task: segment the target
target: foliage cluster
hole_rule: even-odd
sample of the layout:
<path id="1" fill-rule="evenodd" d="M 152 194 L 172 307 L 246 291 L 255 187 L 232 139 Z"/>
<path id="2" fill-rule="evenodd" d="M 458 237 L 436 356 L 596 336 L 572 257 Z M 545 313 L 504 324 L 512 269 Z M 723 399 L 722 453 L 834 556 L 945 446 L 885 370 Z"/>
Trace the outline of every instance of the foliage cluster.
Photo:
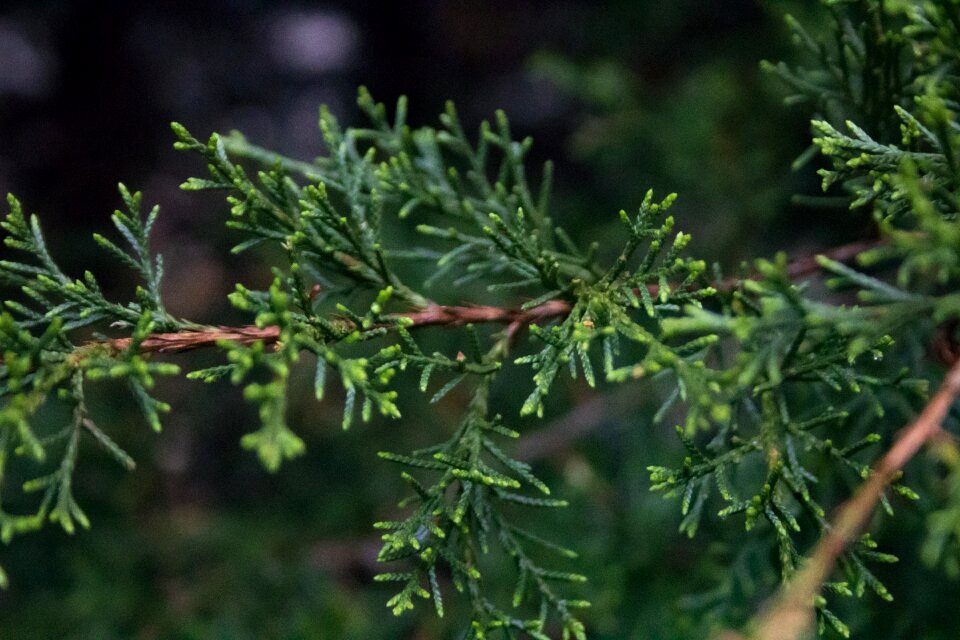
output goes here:
<path id="1" fill-rule="evenodd" d="M 124 244 L 96 234 L 95 243 L 138 274 L 143 284 L 126 304 L 107 299 L 92 273 L 75 280 L 63 272 L 46 249 L 39 223 L 11 196 L 4 243 L 28 258 L 0 262 L 0 276 L 22 294 L 1 315 L 0 478 L 29 476 L 5 492 L 39 494 L 30 513 L 0 511 L 3 541 L 55 521 L 68 533 L 89 524 L 72 491 L 80 438 L 89 435 L 129 469 L 134 460 L 92 419 L 83 395 L 87 382 L 125 383 L 154 430 L 170 406 L 152 395 L 157 376 L 178 375 L 179 367 L 152 356 L 204 343 L 222 349 L 226 363 L 190 372 L 186 377 L 207 382 L 228 378 L 259 413 L 262 426 L 240 440 L 271 472 L 304 452 L 304 442 L 286 419 L 287 384 L 308 359 L 319 401 L 332 374 L 344 389 L 343 428 L 377 414 L 399 419 L 403 405 L 394 380 L 412 374 L 433 404 L 459 386 L 469 389 L 469 403 L 446 441 L 411 451 L 382 451 L 379 458 L 397 464 L 409 493 L 396 517 L 375 523 L 382 536 L 380 580 L 398 585 L 387 606 L 398 616 L 426 599 L 442 618 L 450 586 L 470 604 L 465 637 L 585 638 L 583 582 L 574 551 L 527 528 L 533 511 L 567 506 L 506 444 L 520 434 L 489 400 L 503 368 L 524 367 L 532 381 L 519 415 L 544 416 L 546 400 L 564 369 L 590 386 L 653 378 L 670 389 L 653 422 L 672 422 L 687 453 L 685 459 L 649 467 L 651 489 L 680 498 L 681 530 L 690 536 L 714 519 L 736 519 L 767 550 L 786 582 L 802 567 L 804 550 L 830 527 L 828 513 L 845 487 L 869 477 L 871 457 L 928 397 L 930 344 L 950 357 L 960 309 L 960 236 L 956 228 L 960 182 L 960 127 L 957 123 L 960 10 L 952 1 L 824 2 L 835 30 L 820 40 L 790 20 L 795 39 L 810 52 L 810 67 L 765 64 L 796 92 L 787 102 L 813 105 L 813 147 L 798 162 L 820 161 L 824 190 L 871 215 L 877 236 L 851 266 L 826 255 L 816 258 L 827 289 L 780 254 L 728 277 L 686 253 L 691 236 L 674 230 L 673 194 L 657 199 L 650 190 L 635 213 L 620 212 L 623 243 L 608 265 L 551 219 L 552 167 L 548 162 L 531 181 L 525 162 L 532 140 L 515 138 L 503 112 L 470 136 L 449 104 L 436 127 L 411 127 L 403 99 L 391 115 L 363 89 L 357 102 L 368 118 L 366 127 L 344 128 L 324 109 L 319 120 L 327 155 L 305 164 L 257 147 L 237 133 L 201 141 L 175 123 L 176 147 L 205 159 L 208 177 L 189 179 L 182 188 L 226 192 L 230 227 L 244 236 L 233 253 L 268 248 L 280 256 L 268 290 L 238 286 L 229 300 L 256 325 L 234 333 L 171 316 L 161 296 L 162 260 L 150 251 L 149 236 L 159 209 L 143 214 L 140 195 L 120 186 L 124 208 L 111 218 Z M 844 550 L 838 572 L 814 603 L 821 631 L 850 632 L 832 608 L 839 597 L 894 597 L 872 566 L 897 561 L 867 534 Z M 930 516 L 923 560 L 956 574 L 960 519 L 956 446 L 948 439 L 937 448 L 946 468 L 944 505 Z M 418 331 L 436 325 L 457 333 L 464 347 L 456 353 L 430 352 Z M 447 282 L 471 292 L 473 308 L 438 304 L 430 295 L 432 282 Z M 510 601 L 495 600 L 488 585 L 500 581 L 490 557 L 507 557 L 515 567 Z M 917 492 L 898 480 L 881 502 L 889 514 L 898 497 L 916 500 Z M 410 261 L 433 264 L 431 279 L 410 278 Z M 64 427 L 41 417 L 54 404 L 69 415 Z M 506 325 L 493 331 L 479 325 L 489 319 Z"/>

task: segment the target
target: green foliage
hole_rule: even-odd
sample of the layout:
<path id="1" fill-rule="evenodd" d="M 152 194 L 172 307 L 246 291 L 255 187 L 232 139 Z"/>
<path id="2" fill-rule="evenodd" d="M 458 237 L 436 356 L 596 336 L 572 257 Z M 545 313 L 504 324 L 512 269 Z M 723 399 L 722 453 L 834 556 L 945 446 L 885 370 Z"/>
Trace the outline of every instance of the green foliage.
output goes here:
<path id="1" fill-rule="evenodd" d="M 2 224 L 6 246 L 28 255 L 28 262 L 5 260 L 0 263 L 0 278 L 21 290 L 25 301 L 7 300 L 0 321 L 0 348 L 3 354 L 0 381 L 6 401 L 0 412 L 0 483 L 9 473 L 8 467 L 15 463 L 34 476 L 22 483 L 22 492 L 40 494 L 39 504 L 29 513 L 0 512 L 0 532 L 5 543 L 18 534 L 40 528 L 45 521 L 57 522 L 68 534 L 90 523 L 73 496 L 72 480 L 82 434 L 90 436 L 124 466 L 133 469 L 134 463 L 130 456 L 90 419 L 84 396 L 85 382 L 97 380 L 126 381 L 151 427 L 160 429 L 159 415 L 171 407 L 149 395 L 157 375 L 177 375 L 177 365 L 150 361 L 140 353 L 140 346 L 154 331 L 184 328 L 190 326 L 167 315 L 158 294 L 163 263 L 149 254 L 148 235 L 158 212 L 155 207 L 145 219 L 140 214 L 140 194 L 132 194 L 121 184 L 120 192 L 128 211 L 113 213 L 113 222 L 132 250 L 130 254 L 99 234 L 94 239 L 120 262 L 137 270 L 145 284 L 136 290 L 136 301 L 124 305 L 106 300 L 95 277 L 89 272 L 76 281 L 64 274 L 47 250 L 37 216 L 26 217 L 18 200 L 9 196 L 10 210 Z M 126 348 L 99 343 L 85 343 L 78 329 L 96 323 L 107 323 L 127 329 L 129 339 Z M 70 413 L 64 424 L 50 428 L 49 421 L 36 421 L 37 413 L 53 403 Z M 35 476 L 38 463 L 44 470 Z"/>
<path id="2" fill-rule="evenodd" d="M 905 13 L 921 14 L 936 3 L 904 2 L 889 2 L 882 0 L 866 0 L 855 2 L 821 2 L 831 15 L 827 37 L 816 37 L 799 21 L 789 14 L 786 19 L 795 43 L 807 52 L 810 66 L 799 66 L 793 69 L 785 63 L 763 63 L 764 68 L 780 77 L 795 93 L 786 99 L 787 104 L 813 103 L 817 112 L 833 122 L 854 118 L 864 127 L 885 140 L 894 136 L 897 130 L 893 106 L 906 104 L 921 84 L 925 66 L 915 59 L 915 41 L 907 37 L 911 32 L 906 26 Z"/>
<path id="3" fill-rule="evenodd" d="M 946 506 L 942 509 L 933 512 L 928 515 L 928 535 L 921 549 L 921 558 L 927 565 L 934 566 L 942 565 L 944 571 L 952 578 L 960 577 L 960 550 L 956 549 L 960 541 L 960 478 L 960 457 L 955 443 L 947 441 L 938 443 L 935 453 L 949 472 L 943 485 L 946 495 Z"/>
<path id="4" fill-rule="evenodd" d="M 305 356 L 315 363 L 313 386 L 319 401 L 331 372 L 344 388 L 343 426 L 401 414 L 397 379 L 410 375 L 435 404 L 455 390 L 469 395 L 462 418 L 446 440 L 411 452 L 380 452 L 380 458 L 404 467 L 400 477 L 412 493 L 399 504 L 403 514 L 373 525 L 384 532 L 378 560 L 387 564 L 376 580 L 400 585 L 386 605 L 399 616 L 426 599 L 443 618 L 453 586 L 470 608 L 465 637 L 586 638 L 579 584 L 588 579 L 568 563 L 577 553 L 536 533 L 526 522 L 538 510 L 567 506 L 505 443 L 519 435 L 491 404 L 491 389 L 505 369 L 520 364 L 532 380 L 519 414 L 541 417 L 563 367 L 590 386 L 655 378 L 670 388 L 654 422 L 672 421 L 687 455 L 680 461 L 649 466 L 651 489 L 680 499 L 681 531 L 691 537 L 714 517 L 743 523 L 745 540 L 773 558 L 785 582 L 800 568 L 806 548 L 830 526 L 827 515 L 840 488 L 869 478 L 871 457 L 928 395 L 922 349 L 956 326 L 960 310 L 960 238 L 956 226 L 960 187 L 956 7 L 951 2 L 825 2 L 833 21 L 832 41 L 822 44 L 791 19 L 796 38 L 814 55 L 814 68 L 769 67 L 818 110 L 813 145 L 829 165 L 821 171 L 825 191 L 837 185 L 852 197 L 851 208 L 870 207 L 883 241 L 860 255 L 856 267 L 820 255 L 828 293 L 799 277 L 783 254 L 754 263 L 750 275 L 730 280 L 685 253 L 691 236 L 674 230 L 673 193 L 657 202 L 648 190 L 635 216 L 623 211 L 619 255 L 607 266 L 552 221 L 552 165 L 543 166 L 534 189 L 525 164 L 532 140 L 515 140 L 503 112 L 468 136 L 451 104 L 436 127 L 411 128 L 402 98 L 392 117 L 362 89 L 358 100 L 368 126 L 345 129 L 324 109 L 319 126 L 328 154 L 309 164 L 255 147 L 238 134 L 201 141 L 174 123 L 175 146 L 205 159 L 208 177 L 186 180 L 183 189 L 226 191 L 230 227 L 244 235 L 235 254 L 266 244 L 284 259 L 264 292 L 238 284 L 229 301 L 255 325 L 235 334 L 170 316 L 161 297 L 162 260 L 150 252 L 149 237 L 158 209 L 141 214 L 140 195 L 119 187 L 126 210 L 111 218 L 130 250 L 98 234 L 94 242 L 142 278 L 131 303 L 110 302 L 91 273 L 75 280 L 63 273 L 48 252 L 36 216 L 26 217 L 14 197 L 3 225 L 6 245 L 29 256 L 27 262 L 0 261 L 0 276 L 22 294 L 0 316 L 0 394 L 0 482 L 14 463 L 34 474 L 18 490 L 41 495 L 31 513 L 0 513 L 3 541 L 53 520 L 69 533 L 90 525 L 71 491 L 81 435 L 88 434 L 129 469 L 134 460 L 91 420 L 83 395 L 87 381 L 124 380 L 154 430 L 169 406 L 151 395 L 156 376 L 179 374 L 177 366 L 152 359 L 157 334 L 177 333 L 194 340 L 216 335 L 226 363 L 187 374 L 206 383 L 228 378 L 258 410 L 262 426 L 239 441 L 271 472 L 306 450 L 287 418 L 288 386 Z M 843 552 L 839 571 L 815 603 L 821 626 L 849 636 L 850 629 L 832 610 L 836 596 L 894 598 L 869 565 L 897 561 L 866 534 Z M 505 330 L 484 333 L 432 299 L 431 283 L 465 287 L 476 305 L 500 305 L 506 292 L 529 300 L 511 314 Z M 949 449 L 944 507 L 931 515 L 923 559 L 957 573 L 956 451 Z M 428 353 L 416 328 L 439 324 L 458 334 L 463 350 Z M 509 603 L 496 598 L 495 557 L 508 558 L 515 570 Z M 37 414 L 52 404 L 71 416 L 53 430 Z M 403 266 L 412 259 L 435 267 L 430 278 L 411 277 Z M 911 500 L 919 495 L 898 479 L 889 491 Z M 517 339 L 529 324 L 530 346 Z M 90 334 L 91 326 L 121 337 Z"/>
<path id="5" fill-rule="evenodd" d="M 566 506 L 566 501 L 542 497 L 550 494 L 549 488 L 532 473 L 529 465 L 509 457 L 492 438 L 496 436 L 514 438 L 520 435 L 502 424 L 500 416 L 486 419 L 490 380 L 488 375 L 477 386 L 463 421 L 449 441 L 409 455 L 381 452 L 379 457 L 408 467 L 411 471 L 430 470 L 440 475 L 428 488 L 406 471 L 402 476 L 414 493 L 406 502 L 418 505 L 405 521 L 380 521 L 373 526 L 387 531 L 378 559 L 384 563 L 410 557 L 417 560 L 413 571 L 378 574 L 377 580 L 404 583 L 402 590 L 387 603 L 396 615 L 414 607 L 414 595 L 433 599 L 437 614 L 443 616 L 443 601 L 437 578 L 438 565 L 447 564 L 456 591 L 468 593 L 474 612 L 469 637 L 483 638 L 493 629 L 514 630 L 545 639 L 549 613 L 555 611 L 561 621 L 564 637 L 586 638 L 583 625 L 572 613 L 577 608 L 588 606 L 586 602 L 560 598 L 549 582 L 583 583 L 587 579 L 580 574 L 547 569 L 530 556 L 530 547 L 543 549 L 567 558 L 576 558 L 576 553 L 509 522 L 504 512 L 504 505 L 553 508 Z M 484 596 L 476 559 L 490 553 L 491 539 L 515 562 L 518 576 L 511 604 L 515 609 L 531 598 L 538 601 L 540 616 L 522 619 Z M 516 492 L 522 488 L 535 489 L 541 497 Z M 430 591 L 421 587 L 428 582 Z"/>

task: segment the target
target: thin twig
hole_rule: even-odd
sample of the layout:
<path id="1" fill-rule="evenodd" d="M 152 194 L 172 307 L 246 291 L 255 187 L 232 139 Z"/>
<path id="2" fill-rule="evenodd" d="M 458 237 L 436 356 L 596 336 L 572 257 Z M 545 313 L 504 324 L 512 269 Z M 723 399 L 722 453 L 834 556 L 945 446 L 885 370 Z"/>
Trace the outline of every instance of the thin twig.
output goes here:
<path id="1" fill-rule="evenodd" d="M 948 372 L 940 388 L 913 423 L 902 431 L 893 445 L 874 467 L 869 478 L 850 499 L 839 507 L 832 523 L 804 566 L 786 586 L 770 608 L 759 617 L 755 635 L 760 640 L 794 640 L 802 638 L 813 622 L 813 602 L 843 551 L 857 539 L 873 513 L 887 485 L 896 478 L 903 467 L 919 450 L 922 446 L 940 433 L 943 420 L 960 392 L 960 361 L 957 361 Z"/>
<path id="2" fill-rule="evenodd" d="M 528 310 L 487 306 L 449 306 L 432 304 L 416 311 L 389 316 L 390 321 L 406 318 L 408 328 L 436 326 L 455 327 L 470 324 L 494 323 L 523 326 L 546 322 L 552 319 L 566 316 L 570 310 L 570 304 L 564 300 L 553 300 Z M 259 327 L 252 325 L 237 327 L 213 326 L 202 329 L 168 333 L 157 333 L 149 335 L 139 346 L 139 353 L 177 353 L 215 345 L 223 341 L 246 345 L 258 342 L 273 344 L 280 338 L 280 329 L 276 326 Z M 118 338 L 104 341 L 94 341 L 87 343 L 87 347 L 104 346 L 116 352 L 128 350 L 131 344 L 131 338 Z"/>
<path id="3" fill-rule="evenodd" d="M 859 254 L 878 247 L 884 244 L 884 240 L 865 240 L 838 246 L 828 251 L 816 254 L 811 254 L 793 259 L 787 266 L 787 275 L 792 280 L 798 280 L 815 274 L 822 270 L 822 267 L 816 258 L 821 255 L 837 262 L 846 263 L 852 262 Z"/>
<path id="4" fill-rule="evenodd" d="M 276 342 L 279 337 L 279 328 L 275 326 L 260 327 L 250 325 L 238 327 L 209 327 L 203 330 L 195 330 L 167 333 L 153 333 L 139 344 L 139 353 L 159 352 L 164 353 L 175 353 L 214 345 L 222 341 L 226 341 L 244 345 L 249 345 L 259 341 L 269 344 Z M 119 338 L 98 343 L 94 342 L 87 344 L 104 344 L 116 352 L 126 351 L 131 346 L 131 338 Z"/>
<path id="5" fill-rule="evenodd" d="M 406 318 L 410 327 L 455 327 L 470 324 L 505 324 L 508 339 L 513 340 L 521 329 L 532 324 L 542 324 L 568 315 L 572 307 L 568 301 L 557 298 L 531 309 L 488 306 L 453 306 L 432 304 L 410 312 L 390 316 L 391 320 Z M 140 353 L 160 352 L 174 353 L 212 346 L 223 340 L 245 345 L 260 341 L 270 345 L 279 339 L 279 328 L 275 326 L 259 327 L 250 325 L 238 327 L 210 327 L 200 330 L 152 334 L 140 344 Z M 841 262 L 849 262 L 862 252 L 880 245 L 878 240 L 843 245 L 819 254 Z M 818 272 L 821 268 L 813 255 L 793 259 L 786 269 L 790 279 L 800 279 Z M 88 343 L 88 346 L 102 345 L 118 352 L 128 349 L 131 343 L 130 337 Z M 723 291 L 735 289 L 742 284 L 744 278 L 725 278 L 717 287 Z M 656 296 L 660 287 L 652 283 L 649 287 L 651 296 Z"/>

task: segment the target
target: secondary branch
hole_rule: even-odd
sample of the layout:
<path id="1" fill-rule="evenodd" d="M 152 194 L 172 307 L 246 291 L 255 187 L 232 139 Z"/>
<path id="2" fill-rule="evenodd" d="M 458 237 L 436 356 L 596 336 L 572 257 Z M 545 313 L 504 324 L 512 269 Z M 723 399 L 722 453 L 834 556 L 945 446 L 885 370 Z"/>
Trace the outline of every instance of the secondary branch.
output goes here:
<path id="1" fill-rule="evenodd" d="M 903 467 L 927 442 L 940 433 L 943 420 L 960 392 L 960 359 L 952 365 L 939 389 L 915 421 L 902 431 L 893 445 L 874 467 L 869 478 L 850 499 L 839 507 L 832 523 L 804 566 L 788 584 L 768 611 L 760 616 L 755 637 L 761 640 L 794 640 L 802 638 L 813 622 L 813 602 L 843 551 L 858 538 L 873 513 L 887 485 L 896 478 Z"/>
<path id="2" fill-rule="evenodd" d="M 411 328 L 436 326 L 447 327 L 492 323 L 506 325 L 511 336 L 524 326 L 544 323 L 567 316 L 572 308 L 568 301 L 557 298 L 531 309 L 489 306 L 461 306 L 432 304 L 406 313 L 391 315 L 392 319 L 406 318 Z M 176 353 L 215 345 L 222 340 L 247 345 L 259 341 L 270 345 L 279 339 L 279 328 L 275 326 L 259 327 L 250 325 L 238 327 L 213 326 L 200 330 L 152 334 L 140 344 L 140 353 Z M 850 262 L 860 253 L 879 245 L 880 241 L 863 241 L 840 246 L 819 254 L 840 262 Z M 821 270 L 813 254 L 792 260 L 787 267 L 789 278 L 796 280 L 809 276 Z M 131 343 L 130 338 L 119 338 L 98 342 L 119 352 L 128 349 Z M 727 278 L 717 285 L 720 290 L 729 291 L 741 285 L 744 278 Z M 656 297 L 660 287 L 652 283 L 649 287 L 651 296 Z"/>

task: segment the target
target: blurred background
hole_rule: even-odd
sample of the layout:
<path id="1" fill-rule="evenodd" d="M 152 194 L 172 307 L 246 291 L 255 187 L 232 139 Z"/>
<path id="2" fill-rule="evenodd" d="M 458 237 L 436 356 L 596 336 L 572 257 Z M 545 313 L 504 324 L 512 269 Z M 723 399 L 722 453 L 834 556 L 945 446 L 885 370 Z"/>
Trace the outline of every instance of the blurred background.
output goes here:
<path id="1" fill-rule="evenodd" d="M 116 298 L 128 299 L 134 281 L 102 260 L 89 234 L 109 229 L 109 213 L 118 206 L 117 180 L 144 191 L 146 202 L 162 204 L 155 242 L 167 265 L 165 293 L 170 311 L 199 322 L 240 322 L 224 298 L 236 282 L 262 287 L 270 280 L 268 264 L 227 251 L 238 239 L 223 227 L 227 208 L 218 195 L 186 194 L 177 185 L 205 170 L 200 160 L 173 150 L 169 121 L 183 122 L 197 137 L 238 128 L 256 143 L 305 160 L 323 152 L 316 126 L 318 106 L 326 102 L 345 124 L 359 122 L 354 101 L 360 83 L 389 105 L 404 93 L 410 98 L 412 124 L 434 124 L 445 100 L 454 99 L 471 129 L 500 107 L 510 115 L 515 134 L 535 136 L 534 162 L 552 157 L 558 164 L 554 219 L 583 237 L 618 247 L 617 210 L 635 208 L 648 188 L 678 192 L 677 227 L 695 233 L 691 251 L 730 270 L 751 256 L 821 248 L 863 235 L 866 221 L 791 204 L 791 196 L 819 191 L 813 168 L 794 172 L 789 165 L 808 145 L 808 113 L 781 107 L 782 87 L 759 71 L 760 59 L 794 59 L 782 14 L 808 14 L 814 3 L 782 0 L 623 0 L 332 2 L 225 0 L 155 3 L 6 0 L 0 4 L 0 191 L 14 193 L 43 220 L 49 244 L 71 274 L 90 267 Z M 16 540 L 0 554 L 13 585 L 0 595 L 0 638 L 453 638 L 459 629 L 455 605 L 441 622 L 429 610 L 395 619 L 383 606 L 390 592 L 371 582 L 378 541 L 369 524 L 390 515 L 401 490 L 396 469 L 376 461 L 377 449 L 405 450 L 438 437 L 456 418 L 461 400 L 454 393 L 434 412 L 409 399 L 401 424 L 372 423 L 341 432 L 337 392 L 317 406 L 306 374 L 291 398 L 291 425 L 307 440 L 308 454 L 271 476 L 237 444 L 257 419 L 230 386 L 167 381 L 157 395 L 175 405 L 162 433 L 153 435 L 124 395 L 105 387 L 93 399 L 99 422 L 137 459 L 139 469 L 128 474 L 88 442 L 77 473 L 76 491 L 94 529 L 69 537 L 54 528 Z M 596 638 L 698 638 L 710 626 L 742 622 L 777 582 L 767 557 L 754 557 L 735 545 L 743 524 L 716 525 L 692 541 L 678 535 L 679 505 L 649 493 L 645 467 L 679 459 L 670 425 L 650 425 L 660 391 L 649 384 L 595 393 L 571 383 L 556 396 L 546 422 L 520 422 L 522 430 L 547 432 L 520 445 L 572 506 L 568 512 L 543 516 L 543 529 L 563 533 L 584 558 L 575 566 L 593 581 L 582 593 L 595 603 L 586 618 Z M 530 383 L 505 376 L 498 402 L 519 407 L 509 388 Z M 196 354 L 180 360 L 187 367 L 215 363 L 215 354 Z M 922 598 L 903 588 L 896 595 L 904 609 Z M 930 620 L 942 615 L 932 603 L 919 609 Z"/>

